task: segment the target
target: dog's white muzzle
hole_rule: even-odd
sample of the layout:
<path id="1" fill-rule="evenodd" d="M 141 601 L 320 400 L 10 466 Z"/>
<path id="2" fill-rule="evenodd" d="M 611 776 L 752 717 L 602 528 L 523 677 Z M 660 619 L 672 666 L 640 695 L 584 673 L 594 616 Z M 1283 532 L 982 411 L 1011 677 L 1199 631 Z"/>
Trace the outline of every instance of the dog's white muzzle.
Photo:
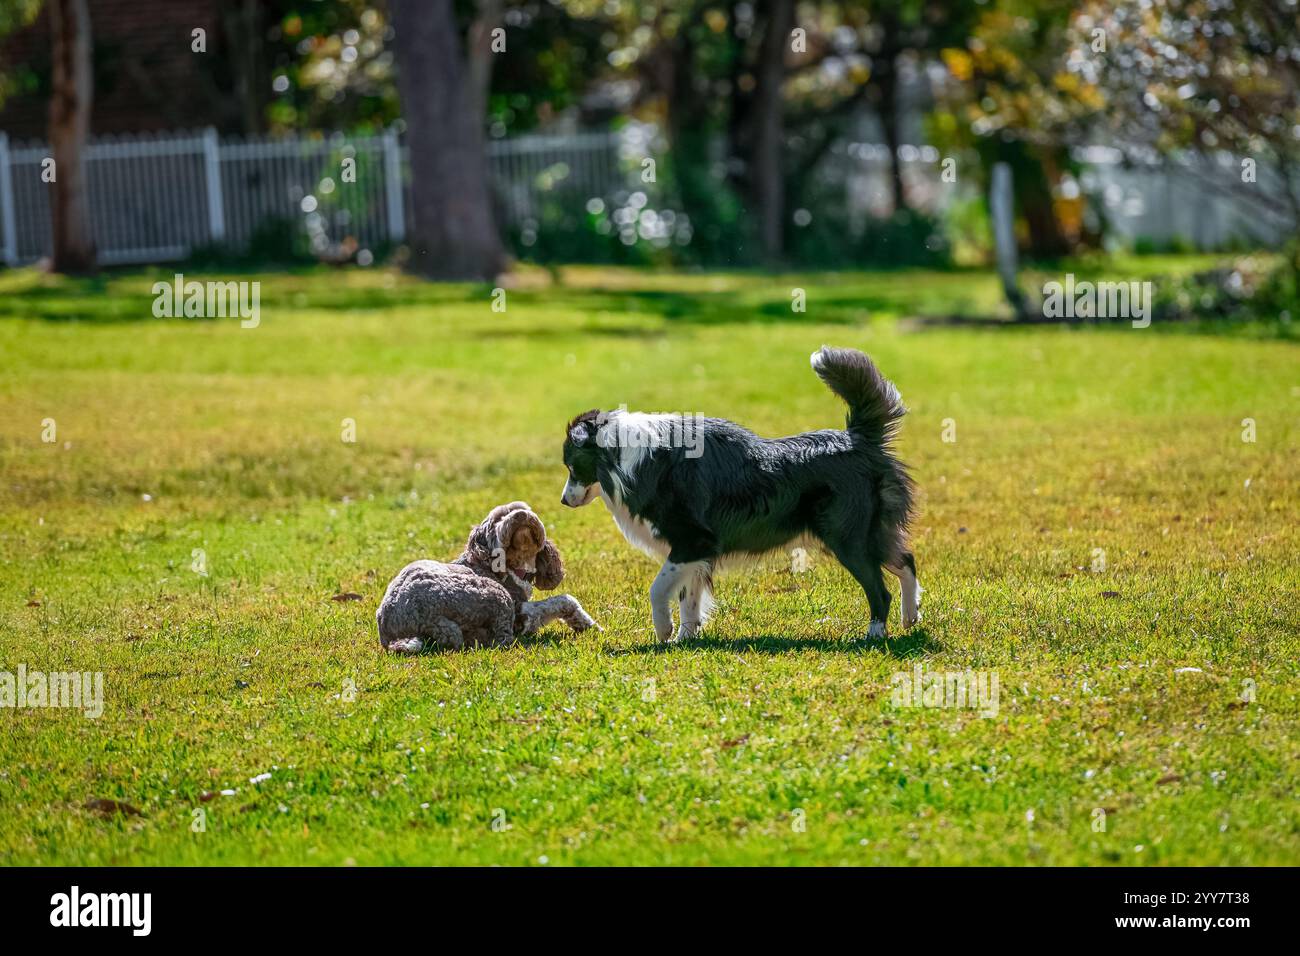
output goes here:
<path id="1" fill-rule="evenodd" d="M 599 487 L 598 482 L 590 485 L 583 485 L 570 478 L 566 483 L 562 495 L 562 503 L 569 507 L 578 508 L 590 503 L 595 497 Z"/>

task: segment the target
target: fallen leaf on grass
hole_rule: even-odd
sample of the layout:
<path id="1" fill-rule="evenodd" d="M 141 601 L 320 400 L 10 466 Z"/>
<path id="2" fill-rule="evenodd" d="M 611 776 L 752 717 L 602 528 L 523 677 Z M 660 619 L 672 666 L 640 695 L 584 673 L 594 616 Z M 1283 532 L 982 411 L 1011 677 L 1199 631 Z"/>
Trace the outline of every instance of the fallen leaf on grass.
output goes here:
<path id="1" fill-rule="evenodd" d="M 41 602 L 36 600 L 31 600 L 26 603 L 26 607 L 41 607 Z"/>
<path id="2" fill-rule="evenodd" d="M 747 733 L 737 738 L 723 741 L 721 746 L 724 748 L 732 748 L 745 744 L 750 738 L 751 734 Z"/>
<path id="3" fill-rule="evenodd" d="M 139 809 L 127 803 L 105 798 L 93 798 L 84 804 L 84 809 L 95 811 L 107 816 L 117 813 L 127 816 L 138 816 L 143 814 Z"/>
<path id="4" fill-rule="evenodd" d="M 1170 773 L 1160 778 L 1156 781 L 1157 785 L 1165 785 L 1180 782 L 1182 779 L 1181 775 L 1174 773 Z"/>
<path id="5" fill-rule="evenodd" d="M 353 592 L 343 592 L 335 594 L 331 598 L 332 601 L 341 602 L 358 601 L 363 600 L 363 595 Z"/>
<path id="6" fill-rule="evenodd" d="M 1101 592 L 1101 598 L 1111 599 L 1120 597 L 1120 592 L 1116 591 L 1105 591 Z"/>

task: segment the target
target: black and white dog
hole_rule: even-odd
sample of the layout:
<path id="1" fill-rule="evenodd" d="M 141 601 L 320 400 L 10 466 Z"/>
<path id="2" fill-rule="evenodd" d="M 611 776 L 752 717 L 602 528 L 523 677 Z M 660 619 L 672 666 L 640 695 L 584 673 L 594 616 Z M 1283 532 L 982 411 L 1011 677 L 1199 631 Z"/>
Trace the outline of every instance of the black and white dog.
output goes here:
<path id="1" fill-rule="evenodd" d="M 891 598 L 882 574 L 882 565 L 900 579 L 904 628 L 919 620 L 920 592 L 914 558 L 907 544 L 907 525 L 912 511 L 913 482 L 890 446 L 905 408 L 895 386 L 885 379 L 867 356 L 855 350 L 824 347 L 810 357 L 814 372 L 849 405 L 846 429 L 816 431 L 779 439 L 763 439 L 729 420 L 589 410 L 570 422 L 562 454 L 569 473 L 561 502 L 577 508 L 601 497 L 628 541 L 664 562 L 650 589 L 653 625 L 661 642 L 673 637 L 672 598 L 680 602 L 679 640 L 694 635 L 711 609 L 712 572 L 729 559 L 758 555 L 811 539 L 824 544 L 864 588 L 871 611 L 869 637 L 884 637 Z"/>

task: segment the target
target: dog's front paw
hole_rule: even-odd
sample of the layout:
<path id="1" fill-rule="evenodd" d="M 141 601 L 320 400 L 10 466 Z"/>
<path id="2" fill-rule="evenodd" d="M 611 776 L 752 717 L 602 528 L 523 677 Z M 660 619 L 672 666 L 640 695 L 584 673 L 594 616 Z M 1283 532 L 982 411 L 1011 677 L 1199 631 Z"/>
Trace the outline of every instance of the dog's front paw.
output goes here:
<path id="1" fill-rule="evenodd" d="M 883 639 L 886 635 L 886 623 L 881 620 L 871 620 L 867 636 L 870 639 Z"/>
<path id="2" fill-rule="evenodd" d="M 918 607 L 909 611 L 905 609 L 902 616 L 902 624 L 904 629 L 910 628 L 917 624 L 921 619 L 921 609 Z"/>
<path id="3" fill-rule="evenodd" d="M 593 628 L 598 632 L 603 632 L 604 630 L 593 618 L 584 611 L 578 611 L 574 616 L 571 622 L 572 630 L 576 633 L 581 633 Z"/>
<path id="4" fill-rule="evenodd" d="M 678 629 L 675 640 L 679 642 L 692 639 L 697 636 L 699 629 L 698 623 L 692 622 L 682 622 Z"/>
<path id="5" fill-rule="evenodd" d="M 423 643 L 421 639 L 417 637 L 394 640 L 387 645 L 387 650 L 395 654 L 408 655 L 412 655 L 420 653 L 423 649 Z"/>
<path id="6" fill-rule="evenodd" d="M 657 639 L 662 643 L 667 643 L 673 639 L 673 617 L 671 611 L 665 609 L 661 610 L 656 608 L 652 613 L 652 620 Z"/>

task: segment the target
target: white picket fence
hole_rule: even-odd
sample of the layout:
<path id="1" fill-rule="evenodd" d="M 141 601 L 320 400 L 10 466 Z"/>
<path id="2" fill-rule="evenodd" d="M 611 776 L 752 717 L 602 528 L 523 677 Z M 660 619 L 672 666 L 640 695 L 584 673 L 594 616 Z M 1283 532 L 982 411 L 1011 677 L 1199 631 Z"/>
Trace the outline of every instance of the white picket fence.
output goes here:
<path id="1" fill-rule="evenodd" d="M 403 241 L 410 212 L 408 160 L 396 132 L 350 137 L 339 135 L 224 140 L 210 130 L 187 134 L 104 137 L 89 144 L 84 156 L 91 223 L 101 262 L 109 265 L 181 260 L 199 248 L 218 244 L 243 251 L 274 220 L 307 237 L 315 252 L 328 255 L 346 235 L 364 249 Z M 1183 238 L 1210 248 L 1237 236 L 1269 245 L 1296 231 L 1281 202 L 1266 210 L 1227 195 L 1207 195 L 1203 184 L 1207 172 L 1226 182 L 1232 169 L 1129 168 L 1104 151 L 1094 151 L 1086 160 L 1106 199 L 1109 230 L 1119 237 Z M 607 197 L 621 190 L 642 189 L 640 159 L 660 146 L 653 128 L 631 124 L 620 132 L 522 136 L 488 143 L 489 162 L 499 211 L 506 228 L 526 227 L 540 218 L 548 197 Z M 0 132 L 0 258 L 7 265 L 28 264 L 50 254 L 49 148 L 43 144 L 15 145 Z M 843 191 L 853 229 L 887 210 L 887 154 L 881 146 L 856 142 L 841 149 L 821 173 Z M 937 149 L 907 146 L 899 150 L 913 204 L 940 214 L 955 193 L 940 184 Z M 1277 186 L 1261 166 L 1260 191 L 1276 196 Z M 343 175 L 350 159 L 354 178 Z"/>
<path id="2" fill-rule="evenodd" d="M 1140 238 L 1165 241 L 1178 240 L 1199 249 L 1219 249 L 1234 241 L 1275 248 L 1300 231 L 1286 193 L 1287 185 L 1272 163 L 1250 160 L 1249 176 L 1245 176 L 1242 158 L 1223 151 L 1211 155 L 1187 154 L 1168 157 L 1149 155 L 1125 162 L 1119 149 L 1094 145 L 1073 150 L 1074 158 L 1085 166 L 1080 180 L 1087 193 L 1097 196 L 1106 221 L 1106 233 L 1114 242 L 1129 243 Z"/>
<path id="3" fill-rule="evenodd" d="M 268 221 L 288 221 L 294 229 L 304 229 L 315 251 L 327 252 L 340 236 L 350 236 L 362 248 L 404 240 L 410 204 L 407 153 L 392 130 L 376 136 L 222 139 L 211 130 L 182 135 L 102 137 L 87 145 L 84 156 L 91 225 L 102 264 L 147 263 L 183 259 L 196 249 L 217 244 L 244 250 Z M 621 181 L 620 136 L 612 133 L 588 133 L 569 136 L 530 136 L 491 142 L 487 151 L 505 225 L 514 226 L 536 215 L 548 177 L 587 195 L 604 195 Z M 27 264 L 48 255 L 51 247 L 49 148 L 42 143 L 15 146 L 0 132 L 0 256 L 7 265 Z"/>

